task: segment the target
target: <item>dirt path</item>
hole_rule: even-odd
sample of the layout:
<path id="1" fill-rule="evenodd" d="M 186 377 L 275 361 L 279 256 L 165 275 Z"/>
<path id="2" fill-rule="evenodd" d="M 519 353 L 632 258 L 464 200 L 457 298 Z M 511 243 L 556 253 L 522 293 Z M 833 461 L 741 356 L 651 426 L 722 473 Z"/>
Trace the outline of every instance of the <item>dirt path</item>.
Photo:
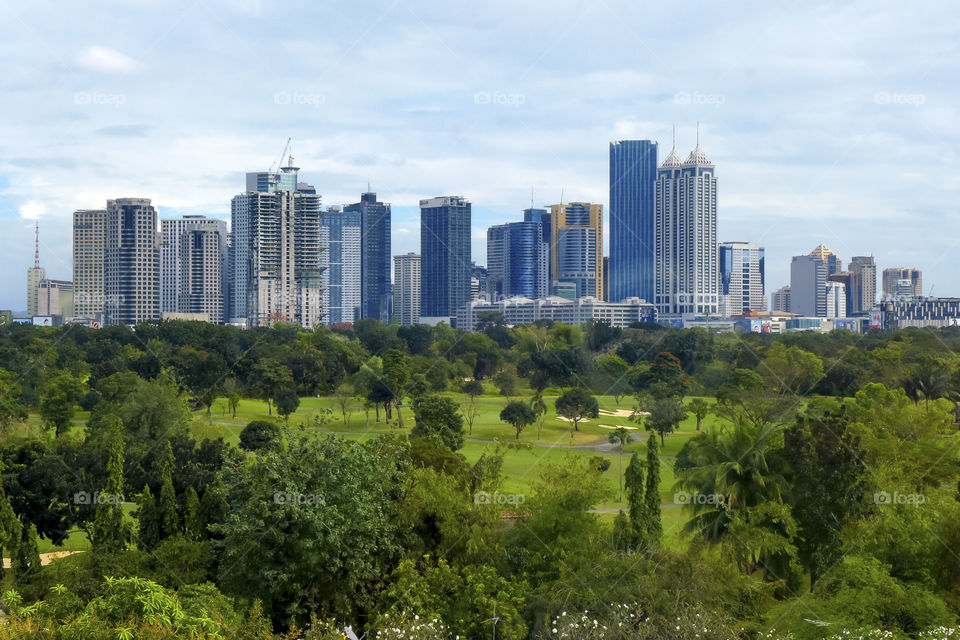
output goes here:
<path id="1" fill-rule="evenodd" d="M 45 566 L 51 563 L 53 560 L 69 556 L 76 553 L 83 553 L 83 551 L 58 551 L 54 552 L 40 554 L 41 565 Z M 3 558 L 3 568 L 11 568 L 12 564 L 10 558 Z"/>

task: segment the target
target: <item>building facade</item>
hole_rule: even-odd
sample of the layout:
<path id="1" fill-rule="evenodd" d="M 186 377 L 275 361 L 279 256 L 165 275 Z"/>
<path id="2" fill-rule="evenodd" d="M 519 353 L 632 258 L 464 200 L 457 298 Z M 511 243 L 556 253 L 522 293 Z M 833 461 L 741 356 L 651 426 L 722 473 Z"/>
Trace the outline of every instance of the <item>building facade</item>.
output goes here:
<path id="1" fill-rule="evenodd" d="M 542 225 L 538 222 L 513 222 L 488 228 L 487 238 L 487 290 L 491 300 L 497 300 L 504 297 L 521 296 L 531 298 L 545 297 L 548 293 L 548 282 L 547 245 L 542 242 Z"/>
<path id="2" fill-rule="evenodd" d="M 312 186 L 298 182 L 298 169 L 289 162 L 276 176 L 260 173 L 248 174 L 248 185 L 265 187 L 268 191 L 248 191 L 233 198 L 231 205 L 231 257 L 230 261 L 231 321 L 252 326 L 273 326 L 276 322 L 293 323 L 308 328 L 316 327 L 322 321 L 321 260 L 326 248 L 322 245 L 320 196 Z"/>
<path id="3" fill-rule="evenodd" d="M 550 280 L 562 283 L 573 283 L 576 287 L 578 297 L 593 297 L 599 299 L 603 296 L 603 205 L 583 202 L 574 202 L 567 204 L 551 205 L 551 255 Z"/>
<path id="4" fill-rule="evenodd" d="M 44 279 L 38 284 L 38 307 L 36 315 L 43 316 L 60 316 L 64 318 L 72 317 L 74 305 L 74 293 L 73 282 L 58 280 Z"/>
<path id="5" fill-rule="evenodd" d="M 820 258 L 810 255 L 793 257 L 791 265 L 790 304 L 790 312 L 798 315 L 812 317 L 826 317 L 827 309 L 827 268 L 825 262 Z"/>
<path id="6" fill-rule="evenodd" d="M 461 196 L 444 196 L 421 200 L 421 318 L 453 318 L 460 307 L 471 300 L 471 203 Z"/>
<path id="7" fill-rule="evenodd" d="M 321 242 L 329 248 L 322 255 L 322 306 L 324 313 L 324 324 L 351 324 L 361 318 L 362 292 L 362 227 L 363 211 L 354 209 L 342 211 L 335 207 L 330 207 L 323 214 L 321 220 Z"/>
<path id="8" fill-rule="evenodd" d="M 868 313 L 876 305 L 877 297 L 877 275 L 876 266 L 873 256 L 854 256 L 847 267 L 851 275 L 848 291 L 849 300 L 847 306 L 851 315 Z"/>
<path id="9" fill-rule="evenodd" d="M 208 322 L 220 323 L 225 321 L 224 271 L 226 265 L 225 254 L 226 240 L 218 225 L 198 226 L 189 227 L 178 235 L 178 265 L 176 303 L 176 309 L 163 312 L 168 313 L 194 314 L 205 317 Z"/>
<path id="10" fill-rule="evenodd" d="M 186 215 L 180 218 L 160 219 L 160 313 L 184 312 L 178 300 L 184 287 L 183 278 L 186 269 L 181 263 L 181 238 L 187 231 L 198 228 L 209 230 L 219 235 L 218 250 L 219 259 L 223 262 L 217 269 L 222 278 L 226 276 L 227 246 L 227 226 L 226 221 L 199 215 Z M 217 302 L 211 301 L 203 306 L 220 308 L 219 320 L 210 320 L 214 322 L 223 321 L 224 300 Z M 218 295 L 223 296 L 226 284 L 222 282 L 217 288 Z"/>
<path id="11" fill-rule="evenodd" d="M 888 268 L 883 270 L 882 279 L 882 291 L 884 299 L 903 297 L 906 292 L 909 292 L 909 297 L 922 297 L 922 273 L 920 269 L 912 268 L 901 267 L 897 268 Z M 902 280 L 909 280 L 909 285 L 905 288 L 901 283 Z"/>
<path id="12" fill-rule="evenodd" d="M 838 256 L 831 250 L 821 243 L 812 251 L 807 255 L 818 258 L 824 262 L 826 269 L 826 275 L 828 277 L 838 272 L 842 271 L 842 262 Z"/>
<path id="13" fill-rule="evenodd" d="M 390 322 L 391 302 L 391 270 L 391 204 L 377 201 L 376 193 L 369 191 L 361 194 L 361 202 L 344 207 L 344 214 L 359 214 L 361 222 L 361 301 L 360 318 L 373 318 L 385 323 Z"/>
<path id="14" fill-rule="evenodd" d="M 603 301 L 592 297 L 570 300 L 554 296 L 539 299 L 532 299 L 521 297 L 510 298 L 494 302 L 476 301 L 463 306 L 457 313 L 457 328 L 475 332 L 480 314 L 491 311 L 500 313 L 507 324 L 513 326 L 529 324 L 539 320 L 547 319 L 570 325 L 579 325 L 592 320 L 609 324 L 610 326 L 623 328 L 635 323 L 656 321 L 656 311 L 652 304 L 637 298 L 630 298 L 616 303 Z"/>
<path id="15" fill-rule="evenodd" d="M 791 304 L 791 287 L 788 284 L 775 291 L 770 296 L 771 301 L 770 308 L 771 312 L 789 313 Z"/>
<path id="16" fill-rule="evenodd" d="M 393 320 L 401 325 L 406 326 L 419 324 L 420 317 L 421 263 L 420 255 L 413 253 L 394 256 Z"/>
<path id="17" fill-rule="evenodd" d="M 753 243 L 739 242 L 723 242 L 719 248 L 719 261 L 721 305 L 721 316 L 730 317 L 753 311 L 764 311 L 766 307 L 764 272 L 765 266 L 764 249 Z"/>
<path id="18" fill-rule="evenodd" d="M 615 301 L 630 297 L 652 300 L 654 295 L 654 191 L 657 178 L 658 143 L 648 140 L 623 140 L 609 144 L 609 271 L 605 273 L 610 300 Z"/>
<path id="19" fill-rule="evenodd" d="M 103 320 L 105 293 L 104 270 L 105 266 L 106 228 L 107 212 L 104 208 L 100 210 L 76 210 L 73 215 L 73 262 L 74 302 L 73 317 L 99 322 Z"/>
<path id="20" fill-rule="evenodd" d="M 120 198 L 107 201 L 105 260 L 104 274 L 105 288 L 105 323 L 134 325 L 139 322 L 160 319 L 160 258 L 159 235 L 157 231 L 157 213 L 150 200 L 145 198 Z"/>
<path id="21" fill-rule="evenodd" d="M 654 302 L 660 315 L 718 315 L 720 302 L 719 251 L 717 236 L 717 180 L 714 166 L 698 145 L 690 154 L 686 161 L 682 163 L 674 148 L 658 169 L 655 190 L 655 289 Z"/>
<path id="22" fill-rule="evenodd" d="M 833 319 L 846 317 L 847 306 L 846 285 L 842 282 L 828 280 L 825 285 L 826 305 L 825 317 Z"/>
<path id="23" fill-rule="evenodd" d="M 960 326 L 960 298 L 913 297 L 915 298 L 891 298 L 881 301 L 879 313 L 883 329 L 899 329 L 907 327 L 955 327 Z"/>

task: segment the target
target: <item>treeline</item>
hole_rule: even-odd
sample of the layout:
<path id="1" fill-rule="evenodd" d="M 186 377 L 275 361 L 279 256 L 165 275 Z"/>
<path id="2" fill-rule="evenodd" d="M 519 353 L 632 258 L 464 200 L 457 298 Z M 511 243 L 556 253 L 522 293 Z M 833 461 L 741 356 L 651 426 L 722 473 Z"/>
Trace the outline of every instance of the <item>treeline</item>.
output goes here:
<path id="1" fill-rule="evenodd" d="M 508 327 L 493 313 L 470 335 L 444 327 L 396 327 L 363 320 L 352 331 L 249 330 L 181 322 L 103 329 L 0 327 L 3 494 L 0 498 L 0 543 L 10 559 L 0 637 L 99 638 L 269 638 L 286 632 L 290 637 L 341 638 L 346 624 L 390 638 L 489 637 L 506 638 L 632 638 L 831 637 L 844 629 L 877 628 L 911 638 L 940 625 L 954 625 L 960 608 L 960 519 L 957 415 L 960 330 L 858 334 L 733 335 L 643 326 L 620 330 L 602 324 Z M 608 500 L 603 463 L 574 453 L 559 463 L 537 465 L 532 491 L 521 501 L 503 493 L 504 446 L 492 447 L 472 465 L 458 451 L 474 419 L 442 390 L 481 396 L 487 379 L 514 401 L 500 418 L 518 428 L 541 415 L 547 398 L 573 422 L 596 413 L 596 395 L 615 395 L 651 433 L 646 449 L 627 464 L 626 507 L 611 523 L 593 509 Z M 240 435 L 241 448 L 192 435 L 196 413 L 224 397 L 233 408 L 242 396 L 265 399 L 288 418 L 299 396 L 320 394 L 352 402 L 364 402 L 403 429 L 362 442 L 321 435 L 333 415 L 318 411 L 305 423 L 254 422 Z M 672 463 L 686 534 L 679 549 L 663 544 L 659 442 L 690 414 L 711 424 L 687 441 Z M 89 538 L 93 549 L 40 567 L 39 537 L 59 543 L 77 527 Z M 32 430 L 28 413 L 38 416 L 45 431 Z M 73 423 L 79 407 L 90 412 L 81 425 Z"/>

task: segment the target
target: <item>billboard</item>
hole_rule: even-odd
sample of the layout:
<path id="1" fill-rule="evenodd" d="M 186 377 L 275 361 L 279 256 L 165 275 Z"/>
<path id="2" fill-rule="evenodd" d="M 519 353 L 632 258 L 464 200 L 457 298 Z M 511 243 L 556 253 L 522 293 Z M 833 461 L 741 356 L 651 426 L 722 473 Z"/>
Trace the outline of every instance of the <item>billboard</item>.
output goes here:
<path id="1" fill-rule="evenodd" d="M 869 312 L 869 329 L 882 329 L 882 318 L 880 309 L 876 309 Z"/>
<path id="2" fill-rule="evenodd" d="M 8 310 L 0 310 L 0 326 L 5 325 L 10 323 L 12 319 L 12 311 Z"/>
<path id="3" fill-rule="evenodd" d="M 50 316 L 34 316 L 32 319 L 32 324 L 35 326 L 53 326 L 53 318 Z"/>

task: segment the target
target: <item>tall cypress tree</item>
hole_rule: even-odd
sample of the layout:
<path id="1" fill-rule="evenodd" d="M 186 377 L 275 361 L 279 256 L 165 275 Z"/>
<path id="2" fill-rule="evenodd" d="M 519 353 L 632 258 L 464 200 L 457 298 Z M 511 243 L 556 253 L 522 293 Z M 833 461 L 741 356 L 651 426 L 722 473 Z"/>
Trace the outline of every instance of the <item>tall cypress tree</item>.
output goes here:
<path id="1" fill-rule="evenodd" d="M 162 538 L 167 538 L 180 534 L 180 523 L 176 498 L 173 482 L 174 457 L 171 444 L 168 440 L 165 458 L 161 473 L 161 487 L 158 505 L 160 515 L 161 533 Z"/>
<path id="2" fill-rule="evenodd" d="M 145 485 L 140 497 L 140 501 L 137 513 L 139 525 L 137 542 L 140 549 L 151 552 L 159 543 L 161 539 L 161 529 L 159 512 L 157 508 L 156 502 L 148 485 Z"/>
<path id="3" fill-rule="evenodd" d="M 15 558 L 19 550 L 22 533 L 22 523 L 15 513 L 2 485 L 2 480 L 0 480 L 0 552 L 6 549 L 8 555 L 11 559 Z M 2 478 L 2 472 L 3 468 L 2 463 L 0 463 L 0 478 Z M 0 577 L 2 577 L 2 564 L 0 564 Z"/>
<path id="4" fill-rule="evenodd" d="M 11 563 L 15 579 L 19 582 L 28 578 L 40 569 L 41 563 L 38 548 L 36 525 L 30 524 L 25 527 L 21 526 L 22 535 L 15 551 L 12 551 Z"/>
<path id="5" fill-rule="evenodd" d="M 97 554 L 117 553 L 126 549 L 126 545 L 130 538 L 129 526 L 124 522 L 122 503 L 124 483 L 123 467 L 124 461 L 124 444 L 121 421 L 117 418 L 109 431 L 109 456 L 107 466 L 107 482 L 96 506 L 94 521 L 91 528 L 91 543 L 93 552 Z"/>
<path id="6" fill-rule="evenodd" d="M 629 520 L 631 532 L 631 545 L 635 548 L 645 548 L 648 527 L 646 521 L 647 517 L 644 492 L 644 467 L 639 455 L 633 454 L 624 475 L 624 483 L 628 505 Z"/>
<path id="7" fill-rule="evenodd" d="M 189 487 L 186 492 L 185 505 L 184 532 L 187 539 L 195 541 L 200 540 L 204 537 L 202 524 L 200 520 L 199 509 L 199 500 L 196 492 L 193 487 Z"/>
<path id="8" fill-rule="evenodd" d="M 209 526 L 215 524 L 221 524 L 225 521 L 228 508 L 226 497 L 226 489 L 219 477 L 212 484 L 206 487 L 199 506 L 199 518 L 203 538 L 220 538 L 219 534 L 214 534 L 209 530 Z"/>
<path id="9" fill-rule="evenodd" d="M 659 444 L 654 434 L 652 432 L 648 440 L 647 453 L 647 475 L 645 491 L 645 507 L 648 545 L 652 548 L 658 547 L 662 537 L 661 500 L 659 491 L 660 477 Z"/>

